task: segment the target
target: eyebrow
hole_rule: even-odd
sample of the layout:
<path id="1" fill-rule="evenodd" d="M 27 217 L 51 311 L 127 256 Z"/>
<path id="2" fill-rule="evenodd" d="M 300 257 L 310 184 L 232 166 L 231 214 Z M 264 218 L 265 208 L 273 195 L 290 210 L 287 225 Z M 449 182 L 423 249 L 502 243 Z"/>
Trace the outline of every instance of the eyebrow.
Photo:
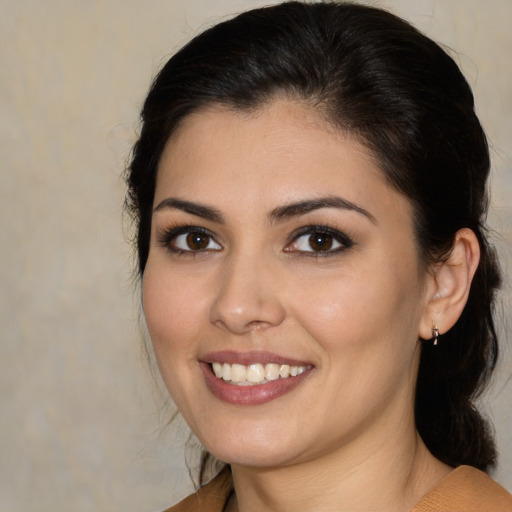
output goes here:
<path id="1" fill-rule="evenodd" d="M 224 224 L 225 222 L 224 218 L 220 211 L 212 207 L 193 202 L 183 200 L 175 198 L 166 198 L 159 203 L 153 210 L 154 213 L 166 209 L 176 209 L 217 223 Z"/>
<path id="2" fill-rule="evenodd" d="M 376 224 L 377 222 L 374 216 L 366 210 L 352 202 L 338 196 L 328 196 L 326 197 L 316 198 L 292 203 L 275 208 L 270 212 L 269 217 L 271 223 L 282 222 L 294 217 L 304 215 L 313 211 L 325 208 L 333 208 L 352 211 L 359 213 L 368 218 L 372 223 Z M 159 203 L 153 210 L 154 213 L 165 209 L 175 209 L 221 224 L 225 223 L 224 217 L 218 209 L 199 203 L 173 198 L 166 198 Z"/>
<path id="3" fill-rule="evenodd" d="M 376 225 L 376 219 L 371 213 L 359 206 L 339 196 L 325 196 L 327 197 L 316 198 L 289 204 L 276 208 L 270 213 L 269 218 L 272 223 L 281 222 L 296 216 L 304 215 L 313 211 L 325 208 L 332 208 L 353 211 L 363 215 Z"/>

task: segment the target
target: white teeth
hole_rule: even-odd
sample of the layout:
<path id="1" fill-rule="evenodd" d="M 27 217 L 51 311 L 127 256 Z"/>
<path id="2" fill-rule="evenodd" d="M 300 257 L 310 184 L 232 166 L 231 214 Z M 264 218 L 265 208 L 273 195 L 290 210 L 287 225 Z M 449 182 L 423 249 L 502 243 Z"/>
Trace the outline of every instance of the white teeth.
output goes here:
<path id="1" fill-rule="evenodd" d="M 271 381 L 276 380 L 279 378 L 279 365 L 277 364 L 272 364 L 270 363 L 265 366 L 265 378 L 267 381 Z"/>
<path id="2" fill-rule="evenodd" d="M 274 363 L 269 363 L 264 366 L 260 363 L 256 363 L 246 366 L 239 364 L 233 364 L 214 362 L 211 366 L 216 377 L 225 381 L 230 381 L 238 385 L 245 385 L 260 384 L 275 380 L 298 376 L 306 370 L 306 366 L 291 366 L 285 364 L 281 365 Z"/>
<path id="3" fill-rule="evenodd" d="M 248 367 L 246 375 L 246 380 L 252 383 L 261 383 L 265 378 L 265 372 L 264 367 L 260 364 L 253 364 Z"/>
<path id="4" fill-rule="evenodd" d="M 285 378 L 289 377 L 290 373 L 290 366 L 288 365 L 281 365 L 279 370 L 280 376 L 281 378 Z"/>
<path id="5" fill-rule="evenodd" d="M 231 379 L 231 365 L 224 363 L 223 366 L 222 370 L 223 372 L 222 376 L 223 380 L 228 381 L 232 380 Z"/>
<path id="6" fill-rule="evenodd" d="M 217 378 L 222 378 L 223 374 L 223 366 L 222 364 L 218 362 L 215 362 L 212 364 L 213 370 Z"/>
<path id="7" fill-rule="evenodd" d="M 246 380 L 246 375 L 247 371 L 245 366 L 238 364 L 233 364 L 231 367 L 231 380 L 235 382 L 241 382 Z"/>

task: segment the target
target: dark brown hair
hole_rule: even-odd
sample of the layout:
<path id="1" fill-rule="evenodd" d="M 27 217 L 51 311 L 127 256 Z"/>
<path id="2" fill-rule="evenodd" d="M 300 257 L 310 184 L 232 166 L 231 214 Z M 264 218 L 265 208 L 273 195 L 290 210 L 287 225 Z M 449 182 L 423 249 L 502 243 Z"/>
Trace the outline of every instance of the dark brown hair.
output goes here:
<path id="1" fill-rule="evenodd" d="M 219 104 L 243 111 L 253 110 L 279 96 L 295 98 L 312 105 L 331 123 L 362 141 L 375 155 L 389 184 L 408 198 L 413 206 L 418 252 L 425 264 L 438 261 L 449 253 L 457 230 L 466 227 L 474 231 L 480 244 L 481 259 L 465 309 L 456 325 L 445 334 L 437 347 L 426 344 L 422 350 L 416 394 L 416 426 L 428 448 L 440 460 L 454 467 L 465 463 L 486 470 L 495 463 L 496 452 L 487 422 L 473 404 L 496 365 L 498 349 L 493 317 L 493 301 L 500 277 L 494 251 L 487 241 L 485 225 L 487 206 L 486 184 L 490 165 L 486 138 L 474 111 L 473 93 L 454 61 L 442 48 L 401 19 L 383 10 L 347 3 L 313 3 L 289 2 L 275 6 L 249 11 L 201 33 L 168 61 L 155 79 L 142 110 L 142 126 L 127 177 L 128 188 L 127 207 L 136 220 L 139 271 L 142 276 L 148 256 L 153 198 L 158 163 L 164 146 L 184 117 L 208 105 Z"/>

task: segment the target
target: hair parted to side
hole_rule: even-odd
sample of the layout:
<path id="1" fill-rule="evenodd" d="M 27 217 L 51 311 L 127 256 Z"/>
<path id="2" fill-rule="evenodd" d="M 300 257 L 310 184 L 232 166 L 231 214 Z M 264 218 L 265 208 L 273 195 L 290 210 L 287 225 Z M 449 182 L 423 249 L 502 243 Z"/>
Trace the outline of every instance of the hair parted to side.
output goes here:
<path id="1" fill-rule="evenodd" d="M 152 208 L 158 163 L 165 145 L 185 117 L 200 109 L 215 104 L 241 111 L 252 111 L 278 97 L 294 99 L 312 106 L 330 123 L 364 143 L 374 154 L 389 184 L 409 199 L 413 207 L 418 252 L 425 265 L 442 260 L 451 249 L 456 231 L 464 227 L 472 229 L 480 242 L 481 258 L 466 306 L 457 324 L 440 338 L 439 346 L 423 346 L 416 392 L 416 426 L 426 445 L 437 458 L 454 467 L 465 463 L 487 471 L 495 462 L 496 452 L 488 424 L 473 404 L 496 365 L 498 350 L 492 310 L 500 275 L 494 251 L 486 238 L 487 184 L 490 163 L 486 138 L 475 112 L 472 91 L 452 58 L 444 50 L 405 21 L 385 11 L 351 3 L 287 3 L 249 11 L 203 32 L 172 57 L 156 77 L 143 107 L 141 135 L 135 146 L 127 178 L 127 208 L 136 222 L 139 272 L 142 277 L 148 256 Z"/>

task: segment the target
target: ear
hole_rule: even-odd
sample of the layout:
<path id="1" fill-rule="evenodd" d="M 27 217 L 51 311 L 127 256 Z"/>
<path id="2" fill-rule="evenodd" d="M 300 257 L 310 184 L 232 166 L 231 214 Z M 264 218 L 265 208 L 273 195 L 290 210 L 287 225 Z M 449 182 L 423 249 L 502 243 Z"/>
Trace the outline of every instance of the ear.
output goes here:
<path id="1" fill-rule="evenodd" d="M 423 339 L 431 339 L 433 329 L 436 325 L 441 335 L 447 332 L 458 320 L 466 304 L 470 289 L 472 280 L 478 266 L 480 255 L 480 248 L 475 232 L 465 227 L 456 233 L 452 249 L 447 259 L 433 266 L 431 270 L 431 286 L 428 286 L 427 303 L 420 324 L 419 337 Z"/>

